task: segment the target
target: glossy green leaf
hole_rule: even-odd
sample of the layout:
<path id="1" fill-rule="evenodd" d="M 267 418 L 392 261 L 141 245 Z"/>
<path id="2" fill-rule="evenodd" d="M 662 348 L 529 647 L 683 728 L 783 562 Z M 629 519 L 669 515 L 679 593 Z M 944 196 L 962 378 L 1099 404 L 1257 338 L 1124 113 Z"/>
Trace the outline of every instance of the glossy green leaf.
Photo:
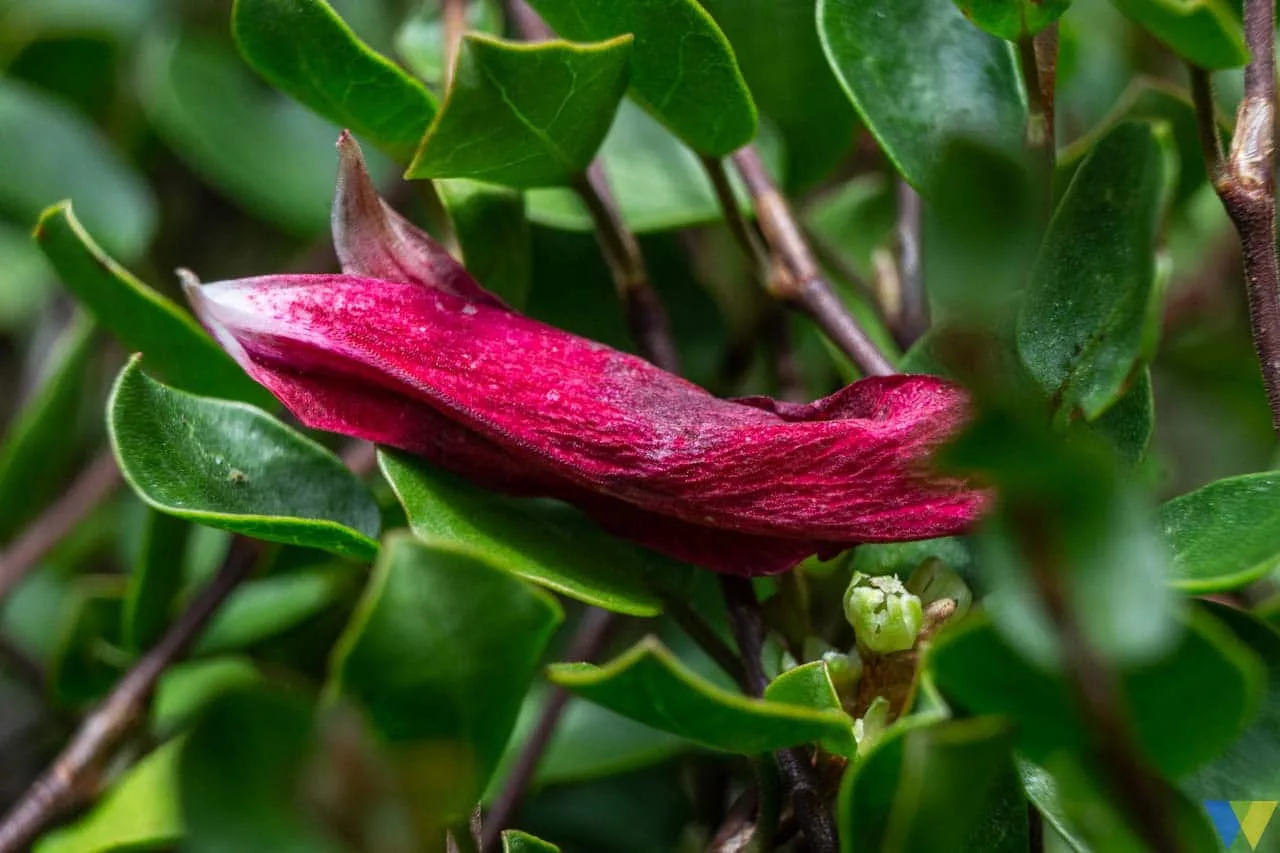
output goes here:
<path id="1" fill-rule="evenodd" d="M 125 648 L 136 654 L 150 647 L 167 626 L 171 613 L 171 607 L 183 583 L 182 560 L 191 525 L 186 519 L 148 509 L 141 546 L 130 572 L 122 621 L 122 642 Z"/>
<path id="2" fill-rule="evenodd" d="M 1193 613 L 1178 645 L 1159 660 L 1122 671 L 1119 676 L 1120 700 L 1128 711 L 1136 743 L 1152 765 L 1172 777 L 1183 775 L 1215 758 L 1237 738 L 1256 709 L 1264 675 L 1255 655 L 1216 621 L 1201 613 Z M 972 714 L 1001 714 L 1009 717 L 1016 725 L 1019 749 L 1032 761 L 1043 761 L 1058 752 L 1087 750 L 1092 738 L 1088 726 L 1080 718 L 1074 696 L 1063 679 L 1031 666 L 1005 642 L 984 617 L 972 617 L 956 630 L 944 633 L 930 651 L 928 662 L 935 684 L 954 705 Z"/>
<path id="3" fill-rule="evenodd" d="M 518 188 L 569 184 L 586 169 L 604 138 L 627 84 L 632 37 L 626 36 L 590 45 L 562 41 L 520 44 L 470 34 L 463 39 L 452 86 L 405 176 L 409 178 L 472 178 Z"/>
<path id="4" fill-rule="evenodd" d="M 176 796 L 178 760 L 184 744 L 183 740 L 173 740 L 164 744 L 140 760 L 111 785 L 89 813 L 73 823 L 45 835 L 34 846 L 34 853 L 112 853 L 167 848 L 179 843 L 184 833 L 183 822 Z"/>
<path id="5" fill-rule="evenodd" d="M 1238 67 L 1248 63 L 1249 55 L 1238 10 L 1227 0 L 1113 0 L 1115 6 L 1129 18 L 1149 32 L 1188 62 L 1210 70 Z"/>
<path id="6" fill-rule="evenodd" d="M 234 52 L 220 42 L 188 36 L 150 39 L 142 52 L 138 91 L 147 117 L 176 153 L 202 177 L 252 213 L 301 235 L 315 235 L 328 229 L 336 159 L 333 145 L 339 130 L 301 106 L 262 86 Z"/>
<path id="7" fill-rule="evenodd" d="M 110 251 L 131 259 L 143 254 L 157 226 L 156 204 L 150 190 L 97 129 L 84 118 L 56 100 L 11 78 L 0 79 L 0 163 L 6 164 L 4 181 L 0 181 L 0 212 L 29 225 L 48 206 L 68 197 L 74 198 L 90 229 L 99 236 Z"/>
<path id="8" fill-rule="evenodd" d="M 178 763 L 181 811 L 189 832 L 183 849 L 195 853 L 224 853 L 228 851 L 277 850 L 293 853 L 337 853 L 345 849 L 322 832 L 313 816 L 302 811 L 300 791 L 308 780 L 307 763 L 315 747 L 315 715 L 308 698 L 276 688 L 259 687 L 231 691 L 214 699 L 187 737 Z"/>
<path id="9" fill-rule="evenodd" d="M 232 14 L 232 31 L 243 57 L 263 78 L 325 118 L 374 143 L 399 163 L 407 161 L 436 112 L 435 99 L 421 84 L 361 41 L 324 0 L 236 0 Z"/>
<path id="10" fill-rule="evenodd" d="M 728 41 L 710 15 L 694 0 L 651 0 L 639 3 L 619 3 L 614 0 L 532 0 L 531 4 L 561 36 L 578 41 L 599 41 L 628 34 L 635 35 L 635 45 L 631 58 L 630 95 L 696 152 L 711 157 L 723 157 L 751 141 L 756 133 L 756 110 Z"/>
<path id="11" fill-rule="evenodd" d="M 546 503 L 508 498 L 479 489 L 454 476 L 402 454 L 384 451 L 379 454 L 381 468 L 404 506 L 412 530 L 425 541 L 449 543 L 514 574 L 590 604 L 630 615 L 653 616 L 662 610 L 660 590 L 679 587 L 692 569 L 617 540 L 574 510 Z"/>
<path id="12" fill-rule="evenodd" d="M 290 630 L 357 588 L 356 576 L 351 569 L 341 566 L 319 566 L 283 572 L 241 584 L 214 616 L 198 641 L 194 651 L 199 654 L 211 654 L 244 649 Z"/>
<path id="13" fill-rule="evenodd" d="M 408 17 L 395 35 L 396 51 L 415 74 L 434 87 L 442 85 L 446 75 L 445 25 L 441 0 L 420 4 L 415 12 Z M 465 20 L 467 30 L 495 36 L 501 36 L 502 16 L 497 0 L 477 0 L 466 5 Z"/>
<path id="14" fill-rule="evenodd" d="M 560 848 L 526 833 L 515 830 L 505 830 L 501 836 L 503 853 L 559 853 Z"/>
<path id="15" fill-rule="evenodd" d="M 150 710 L 152 732 L 161 737 L 186 727 L 216 698 L 230 691 L 250 687 L 261 682 L 264 676 L 248 658 L 229 655 L 181 662 L 170 667 L 159 680 Z"/>
<path id="16" fill-rule="evenodd" d="M 866 124 L 904 177 L 928 197 L 935 168 L 946 145 L 956 136 L 972 136 L 1009 153 L 1019 150 L 1023 140 L 1026 114 L 1017 67 L 1010 45 L 973 27 L 950 0 L 902 0 L 888 4 L 873 0 L 818 0 L 818 24 L 825 54 Z"/>
<path id="17" fill-rule="evenodd" d="M 819 660 L 797 666 L 782 673 L 767 686 L 763 698 L 768 701 L 799 706 L 817 710 L 843 712 L 843 708 L 825 661 Z M 822 747 L 832 753 L 853 760 L 857 753 L 857 745 L 853 735 L 853 728 L 850 724 L 841 735 L 824 737 L 821 741 Z"/>
<path id="18" fill-rule="evenodd" d="M 853 147 L 857 124 L 856 114 L 823 54 L 815 23 L 815 0 L 701 0 L 701 5 L 712 14 L 731 43 L 754 100 L 761 114 L 778 129 L 785 143 L 785 161 L 777 171 L 791 187 L 807 186 L 826 176 Z"/>
<path id="19" fill-rule="evenodd" d="M 524 306 L 532 281 L 532 240 L 525 214 L 525 194 L 506 188 L 464 179 L 438 180 L 435 187 L 448 213 L 467 269 L 481 284 L 518 310 Z"/>
<path id="20" fill-rule="evenodd" d="M 116 682 L 129 662 L 129 656 L 112 642 L 119 636 L 124 590 L 118 578 L 97 575 L 76 578 L 62 607 L 63 613 L 51 659 L 48 679 L 52 696 L 61 705 L 72 708 L 86 706 L 103 697 Z"/>
<path id="21" fill-rule="evenodd" d="M 375 732 L 419 784 L 435 791 L 433 801 L 418 803 L 447 823 L 467 816 L 496 768 L 546 644 L 563 615 L 552 597 L 487 563 L 447 545 L 425 545 L 402 535 L 387 540 L 364 597 L 333 654 L 331 691 L 356 701 L 364 710 Z"/>
<path id="22" fill-rule="evenodd" d="M 200 397 L 164 386 L 144 375 L 137 357 L 119 375 L 108 403 L 108 432 L 122 474 L 141 498 L 157 510 L 203 524 L 261 539 L 316 548 L 359 559 L 368 559 L 376 553 L 380 519 L 378 508 L 367 488 L 332 453 L 258 409 L 244 404 Z"/>
<path id="23" fill-rule="evenodd" d="M 23 405 L 6 429 L 0 448 L 0 539 L 7 539 L 35 514 L 58 486 L 77 447 L 66 435 L 67 425 L 75 422 L 82 403 L 86 376 L 94 352 L 95 326 L 84 312 L 77 312 L 48 355 L 44 381 Z"/>
<path id="24" fill-rule="evenodd" d="M 1209 601 L 1200 604 L 1263 661 L 1267 675 L 1259 712 L 1244 731 L 1227 750 L 1180 782 L 1181 789 L 1194 800 L 1250 800 L 1265 792 L 1280 790 L 1280 629 L 1244 611 Z"/>
<path id="25" fill-rule="evenodd" d="M 1093 432 L 1105 440 L 1116 452 L 1119 459 L 1129 467 L 1137 467 L 1145 457 L 1154 432 L 1155 422 L 1155 401 L 1150 368 L 1145 366 L 1131 379 L 1128 387 L 1116 403 L 1109 408 L 1090 425 Z"/>
<path id="26" fill-rule="evenodd" d="M 1003 39 L 1015 41 L 1021 37 L 1034 35 L 1056 21 L 1071 6 L 1071 0 L 954 0 L 968 19 L 985 31 Z"/>
<path id="27" fill-rule="evenodd" d="M 1053 218 L 1038 259 L 1018 318 L 1018 348 L 1028 368 L 1065 415 L 1078 410 L 1093 421 L 1119 398 L 1137 365 L 1154 354 L 1163 294 L 1155 256 L 1155 244 L 1176 168 L 1167 127 L 1127 121 L 1105 135 L 1076 173 Z"/>
<path id="28" fill-rule="evenodd" d="M 605 666 L 582 663 L 553 664 L 549 669 L 549 678 L 577 695 L 657 729 L 672 733 L 711 748 L 749 756 L 822 739 L 838 740 L 846 737 L 852 721 L 845 713 L 748 698 L 713 685 L 690 671 L 654 637 L 647 637 Z"/>
<path id="29" fill-rule="evenodd" d="M 1238 588 L 1265 576 L 1280 564 L 1280 473 L 1268 472 L 1223 479 L 1169 501 L 1160 508 L 1160 521 L 1172 554 L 1172 568 L 1175 586 L 1197 594 Z"/>
<path id="30" fill-rule="evenodd" d="M 889 853 L 963 851 L 970 832 L 975 829 L 1011 760 L 1012 734 L 1007 722 L 990 716 L 976 719 L 910 722 L 892 728 L 849 772 L 842 784 L 837 806 L 842 851 L 849 853 L 868 849 Z"/>
<path id="31" fill-rule="evenodd" d="M 79 222 L 69 203 L 60 203 L 43 212 L 35 231 L 35 238 L 68 289 L 89 312 L 128 349 L 146 353 L 157 372 L 178 387 L 198 393 L 224 396 L 254 402 L 271 400 L 270 396 L 252 381 L 200 327 L 192 317 L 167 298 L 145 285 L 103 252 Z"/>
<path id="32" fill-rule="evenodd" d="M 632 231 L 639 234 L 694 226 L 718 220 L 723 214 L 703 164 L 696 155 L 642 109 L 629 100 L 623 100 L 598 154 L 625 222 Z M 541 188 L 527 192 L 529 218 L 535 222 L 557 228 L 589 232 L 595 227 L 590 215 L 574 191 L 563 188 Z M 767 165 L 774 166 L 780 158 L 776 139 L 763 132 L 756 146 Z M 748 212 L 751 204 L 744 191 L 738 191 L 740 203 Z"/>

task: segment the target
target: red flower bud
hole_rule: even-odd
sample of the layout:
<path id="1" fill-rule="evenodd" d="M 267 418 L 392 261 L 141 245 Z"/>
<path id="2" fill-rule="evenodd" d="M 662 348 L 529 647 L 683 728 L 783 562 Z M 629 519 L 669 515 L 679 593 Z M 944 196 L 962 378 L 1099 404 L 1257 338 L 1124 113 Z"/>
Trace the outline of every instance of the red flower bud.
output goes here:
<path id="1" fill-rule="evenodd" d="M 575 504 L 616 534 L 715 571 L 752 575 L 784 571 L 813 553 L 829 554 L 860 542 L 912 540 L 960 532 L 977 517 L 986 502 L 984 492 L 927 471 L 928 458 L 962 423 L 969 407 L 963 391 L 944 380 L 920 375 L 865 379 L 807 406 L 760 398 L 724 400 L 647 362 L 520 315 L 481 288 L 436 242 L 389 209 L 372 188 L 355 142 L 345 134 L 333 222 L 342 275 L 278 275 L 188 287 L 198 317 L 240 364 L 309 427 L 359 437 L 414 453 L 487 488 L 511 494 L 551 496 Z"/>

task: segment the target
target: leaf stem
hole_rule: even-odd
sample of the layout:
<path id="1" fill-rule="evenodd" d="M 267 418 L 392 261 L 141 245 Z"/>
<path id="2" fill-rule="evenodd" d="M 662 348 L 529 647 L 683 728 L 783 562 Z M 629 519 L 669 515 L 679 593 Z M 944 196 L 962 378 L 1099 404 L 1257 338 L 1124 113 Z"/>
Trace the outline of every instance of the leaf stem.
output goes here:
<path id="1" fill-rule="evenodd" d="M 1024 36 L 1016 42 L 1028 105 L 1026 132 L 1026 146 L 1035 158 L 1037 168 L 1051 188 L 1055 156 L 1051 122 L 1052 106 L 1052 95 L 1046 93 L 1036 48 L 1036 39 L 1031 36 Z"/>
<path id="2" fill-rule="evenodd" d="M 461 41 L 466 29 L 466 0 L 443 0 L 441 9 L 444 35 L 444 86 L 446 90 L 451 86 L 457 57 Z"/>
<path id="3" fill-rule="evenodd" d="M 1229 155 L 1224 157 L 1217 136 L 1211 87 L 1205 70 L 1192 69 L 1192 85 L 1201 141 L 1217 193 L 1235 225 L 1241 241 L 1253 339 L 1272 415 L 1273 427 L 1280 434 L 1280 265 L 1277 260 L 1275 179 L 1273 159 L 1275 150 L 1275 0 L 1244 0 L 1245 35 L 1251 58 L 1244 71 L 1244 96 L 1239 106 Z"/>
<path id="4" fill-rule="evenodd" d="M 255 563 L 259 548 L 252 540 L 237 538 L 228 557 L 215 577 L 174 622 L 153 648 L 138 660 L 97 708 L 91 712 L 52 765 L 28 790 L 0 824 L 0 853 L 19 853 L 55 818 L 78 805 L 93 792 L 104 764 L 122 739 L 144 715 L 156 683 L 169 666 L 183 654 L 226 598 L 250 572 Z"/>
<path id="5" fill-rule="evenodd" d="M 0 602 L 21 582 L 29 570 L 75 527 L 109 496 L 122 482 L 113 454 L 108 450 L 102 452 L 80 473 L 61 497 L 41 513 L 0 555 Z"/>
<path id="6" fill-rule="evenodd" d="M 829 807 L 820 789 L 808 750 L 796 747 L 776 751 L 774 757 L 811 853 L 837 853 L 838 846 L 836 831 Z M 762 661 L 764 630 L 759 603 L 749 579 L 724 575 L 720 579 L 730 624 L 739 646 L 751 695 L 762 697 L 767 684 Z"/>
<path id="7" fill-rule="evenodd" d="M 929 309 L 923 281 L 921 241 L 922 223 L 922 201 L 914 189 L 904 180 L 899 180 L 897 192 L 898 208 L 896 226 L 898 249 L 898 274 L 900 293 L 900 309 L 893 327 L 895 338 L 905 352 L 929 327 Z"/>
<path id="8" fill-rule="evenodd" d="M 539 763 L 553 736 L 570 695 L 567 690 L 553 685 L 531 733 L 526 741 L 493 804 L 484 818 L 480 846 L 481 853 L 497 853 L 501 844 L 501 833 L 512 821 L 525 795 Z M 599 608 L 591 607 L 585 611 L 563 659 L 568 662 L 591 661 L 596 658 L 617 620 L 614 614 Z"/>
<path id="9" fill-rule="evenodd" d="M 812 251 L 805 240 L 788 204 L 769 178 L 754 146 L 747 146 L 732 155 L 732 160 L 753 199 L 757 219 L 772 255 L 770 267 L 774 272 L 769 278 L 774 296 L 808 314 L 831 340 L 867 375 L 890 375 L 896 372 L 891 363 L 857 323 L 821 273 Z"/>

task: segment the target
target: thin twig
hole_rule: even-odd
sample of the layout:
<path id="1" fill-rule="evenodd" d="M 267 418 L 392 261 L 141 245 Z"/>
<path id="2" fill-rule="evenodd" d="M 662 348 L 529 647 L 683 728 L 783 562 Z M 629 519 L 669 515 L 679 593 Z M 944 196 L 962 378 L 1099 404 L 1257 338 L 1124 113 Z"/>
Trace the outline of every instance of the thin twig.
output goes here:
<path id="1" fill-rule="evenodd" d="M 1207 70 L 1191 64 L 1189 70 L 1191 94 L 1197 117 L 1197 124 L 1199 140 L 1206 167 L 1211 181 L 1216 181 L 1222 168 L 1225 156 L 1221 135 L 1217 126 L 1215 102 L 1211 75 Z"/>
<path id="2" fill-rule="evenodd" d="M 1244 72 L 1244 97 L 1239 106 L 1230 153 L 1225 159 L 1218 159 L 1218 146 L 1210 144 L 1209 134 L 1216 134 L 1212 95 L 1206 81 L 1193 72 L 1193 88 L 1202 143 L 1207 156 L 1214 153 L 1208 164 L 1217 191 L 1241 238 L 1253 338 L 1276 431 L 1280 433 L 1280 270 L 1277 259 L 1275 180 L 1273 159 L 1275 148 L 1275 105 L 1276 93 L 1274 37 L 1275 23 L 1274 0 L 1246 0 L 1244 8 L 1245 35 L 1252 58 Z"/>
<path id="3" fill-rule="evenodd" d="M 1028 513 L 1020 513 L 1019 527 L 1028 553 L 1032 577 L 1045 611 L 1059 638 L 1065 669 L 1087 728 L 1094 736 L 1100 761 L 1110 776 L 1112 793 L 1150 849 L 1159 853 L 1178 853 L 1183 848 L 1167 822 L 1167 808 L 1160 795 L 1161 780 L 1148 768 L 1134 746 L 1114 676 L 1092 648 L 1071 611 L 1062 579 L 1063 572 L 1050 546 L 1051 538 L 1038 517 Z"/>
<path id="4" fill-rule="evenodd" d="M 1024 35 L 1017 43 L 1019 58 L 1028 104 L 1028 112 L 1026 130 L 1026 146 L 1035 158 L 1036 168 L 1051 185 L 1055 155 L 1049 120 L 1050 109 L 1042 81 L 1034 37 Z"/>
<path id="5" fill-rule="evenodd" d="M 753 200 L 757 219 L 781 274 L 771 276 L 773 295 L 787 303 L 800 308 L 814 320 L 828 337 L 867 375 L 889 375 L 895 372 L 894 367 L 854 319 L 824 277 L 786 201 L 773 184 L 753 146 L 746 146 L 731 157 Z"/>
<path id="6" fill-rule="evenodd" d="M 97 787 L 98 775 L 122 739 L 143 716 L 157 681 L 167 668 L 185 652 L 223 601 L 250 572 L 255 562 L 258 547 L 251 540 L 237 539 L 218 574 L 169 628 L 156 645 L 135 664 L 100 705 L 89 715 L 53 764 L 31 787 L 0 824 L 0 853 L 18 853 L 55 818 L 77 805 Z"/>
<path id="7" fill-rule="evenodd" d="M 701 160 L 711 182 L 726 223 L 740 246 L 762 276 L 767 276 L 770 264 L 768 252 L 758 234 L 743 215 L 735 194 L 727 171 L 721 158 L 703 156 Z"/>
<path id="8" fill-rule="evenodd" d="M 456 61 L 461 41 L 466 29 L 466 15 L 467 5 L 466 0 L 443 0 L 442 7 L 442 18 L 444 37 L 444 84 L 446 89 L 451 85 Z"/>
<path id="9" fill-rule="evenodd" d="M 109 450 L 101 453 L 80 473 L 61 497 L 41 513 L 0 555 L 0 602 L 20 583 L 29 570 L 121 484 L 121 478 L 114 458 Z"/>
<path id="10" fill-rule="evenodd" d="M 592 218 L 599 244 L 612 274 L 618 294 L 622 302 L 631 337 L 643 357 L 669 372 L 678 372 L 678 358 L 665 310 L 652 289 L 645 264 L 636 237 L 626 226 L 608 184 L 601 162 L 597 158 L 574 184 L 574 188 Z"/>
<path id="11" fill-rule="evenodd" d="M 822 793 L 807 750 L 797 747 L 776 751 L 775 759 L 806 840 L 808 850 L 812 853 L 836 853 L 838 846 L 836 831 L 828 803 Z M 763 695 L 767 682 L 762 663 L 764 632 L 759 603 L 749 579 L 724 575 L 720 579 L 730 624 L 739 646 L 751 694 L 758 697 Z"/>
<path id="12" fill-rule="evenodd" d="M 1055 21 L 1034 37 L 1034 51 L 1045 121 L 1047 143 L 1052 153 L 1056 146 L 1055 106 L 1056 98 L 1056 73 L 1059 49 L 1059 23 Z"/>
<path id="13" fill-rule="evenodd" d="M 898 205 L 896 231 L 898 248 L 897 261 L 900 311 L 893 326 L 895 338 L 905 351 L 927 330 L 929 323 L 928 305 L 923 279 L 921 242 L 922 222 L 922 201 L 914 189 L 905 180 L 899 180 L 897 194 Z"/>
<path id="14" fill-rule="evenodd" d="M 570 695 L 564 688 L 553 686 L 533 729 L 484 820 L 480 846 L 482 853 L 495 853 L 500 847 L 501 833 L 511 822 L 525 795 L 543 754 L 549 745 Z M 593 607 L 586 610 L 563 659 L 570 662 L 590 661 L 596 658 L 616 620 L 613 613 Z"/>

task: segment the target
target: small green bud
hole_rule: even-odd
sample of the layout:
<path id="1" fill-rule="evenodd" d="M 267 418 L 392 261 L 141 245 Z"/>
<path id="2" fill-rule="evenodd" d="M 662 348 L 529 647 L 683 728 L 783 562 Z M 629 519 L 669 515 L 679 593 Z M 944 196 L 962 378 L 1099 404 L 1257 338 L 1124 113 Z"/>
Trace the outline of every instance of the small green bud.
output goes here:
<path id="1" fill-rule="evenodd" d="M 854 735 L 857 746 L 857 756 L 862 757 L 875 745 L 889 725 L 890 703 L 884 696 L 877 696 L 868 707 L 863 717 L 854 721 Z"/>
<path id="2" fill-rule="evenodd" d="M 918 596 L 925 609 L 938 600 L 949 599 L 955 603 L 956 609 L 950 618 L 959 618 L 966 614 L 972 605 L 972 594 L 964 580 L 952 569 L 941 560 L 934 558 L 930 558 L 921 564 L 906 581 L 905 588 L 910 592 Z"/>
<path id="3" fill-rule="evenodd" d="M 908 591 L 896 576 L 873 577 L 855 573 L 845 594 L 844 607 L 846 617 L 853 627 L 858 644 L 873 652 L 884 654 L 912 649 L 923 623 L 923 608 L 919 598 Z"/>

